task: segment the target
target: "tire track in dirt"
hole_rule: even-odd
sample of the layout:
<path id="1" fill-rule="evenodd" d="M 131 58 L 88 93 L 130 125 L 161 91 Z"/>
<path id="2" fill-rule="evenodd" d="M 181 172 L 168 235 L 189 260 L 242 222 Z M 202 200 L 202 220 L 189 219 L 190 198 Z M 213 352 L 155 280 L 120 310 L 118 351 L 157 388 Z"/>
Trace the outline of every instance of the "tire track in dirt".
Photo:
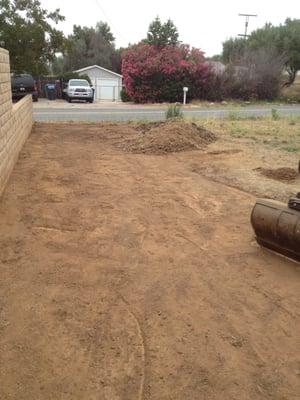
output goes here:
<path id="1" fill-rule="evenodd" d="M 0 210 L 0 254 L 2 310 L 5 321 L 1 334 L 0 396 L 20 400 L 59 398 L 66 400 L 80 400 L 84 398 L 113 400 L 210 399 L 293 399 L 299 391 L 299 299 L 299 276 L 296 266 L 254 246 L 249 218 L 253 197 L 239 190 L 212 181 L 193 171 L 193 165 L 201 166 L 205 157 L 208 166 L 215 163 L 218 155 L 203 155 L 197 151 L 164 156 L 129 154 L 115 148 L 131 135 L 133 128 L 123 124 L 78 125 L 74 124 L 48 125 L 36 126 L 24 149 L 25 158 L 21 156 L 2 200 Z M 228 162 L 239 153 L 225 154 Z M 212 149 L 222 151 L 217 142 Z"/>
<path id="2" fill-rule="evenodd" d="M 146 351 L 145 340 L 141 325 L 135 313 L 129 303 L 121 293 L 117 292 L 116 291 L 117 297 L 118 295 L 126 307 L 127 310 L 131 316 L 134 320 L 136 324 L 138 335 L 140 339 L 141 344 L 142 362 L 143 368 L 140 386 L 139 389 L 138 396 L 137 400 L 142 400 L 144 395 L 145 375 L 146 355 Z"/>

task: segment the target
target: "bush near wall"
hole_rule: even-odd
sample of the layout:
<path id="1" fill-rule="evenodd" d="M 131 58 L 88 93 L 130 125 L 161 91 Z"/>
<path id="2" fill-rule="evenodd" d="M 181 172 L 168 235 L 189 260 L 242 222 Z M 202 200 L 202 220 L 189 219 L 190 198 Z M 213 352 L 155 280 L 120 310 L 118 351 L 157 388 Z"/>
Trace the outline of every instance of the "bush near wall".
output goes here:
<path id="1" fill-rule="evenodd" d="M 127 92 L 125 87 L 124 86 L 121 90 L 120 95 L 122 102 L 131 102 L 132 100 L 132 99 Z"/>
<path id="2" fill-rule="evenodd" d="M 122 54 L 122 73 L 127 93 L 134 101 L 139 103 L 152 102 L 172 102 L 181 101 L 183 96 L 183 87 L 186 86 L 189 88 L 188 96 L 189 100 L 196 98 L 206 98 L 208 89 L 213 75 L 212 69 L 205 60 L 202 51 L 185 45 L 180 45 L 156 46 L 143 43 L 140 43 L 125 50 Z"/>

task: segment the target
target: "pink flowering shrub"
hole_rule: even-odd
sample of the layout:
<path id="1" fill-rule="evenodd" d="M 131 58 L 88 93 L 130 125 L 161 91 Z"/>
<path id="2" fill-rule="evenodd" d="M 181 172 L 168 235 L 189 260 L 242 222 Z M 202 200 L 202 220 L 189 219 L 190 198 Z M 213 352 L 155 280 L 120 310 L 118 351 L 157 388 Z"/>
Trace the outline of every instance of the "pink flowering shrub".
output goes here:
<path id="1" fill-rule="evenodd" d="M 184 45 L 170 45 L 162 47 L 141 43 L 130 47 L 122 52 L 122 72 L 127 93 L 134 101 L 139 103 L 152 102 L 169 102 L 182 101 L 183 91 L 184 86 L 189 87 L 188 99 L 199 98 L 206 98 L 209 90 L 210 84 L 213 74 L 210 67 L 205 61 L 203 53 L 201 50 Z"/>

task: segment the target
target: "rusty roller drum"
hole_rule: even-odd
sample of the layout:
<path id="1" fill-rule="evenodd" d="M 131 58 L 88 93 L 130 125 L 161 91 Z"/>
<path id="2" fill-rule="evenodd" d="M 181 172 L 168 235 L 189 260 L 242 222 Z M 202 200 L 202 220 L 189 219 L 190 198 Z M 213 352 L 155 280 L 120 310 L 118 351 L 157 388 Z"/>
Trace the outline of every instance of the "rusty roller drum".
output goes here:
<path id="1" fill-rule="evenodd" d="M 258 199 L 253 209 L 251 216 L 251 222 L 254 229 L 258 244 L 291 258 L 299 262 L 300 260 L 300 211 L 289 208 L 282 203 L 272 200 Z"/>

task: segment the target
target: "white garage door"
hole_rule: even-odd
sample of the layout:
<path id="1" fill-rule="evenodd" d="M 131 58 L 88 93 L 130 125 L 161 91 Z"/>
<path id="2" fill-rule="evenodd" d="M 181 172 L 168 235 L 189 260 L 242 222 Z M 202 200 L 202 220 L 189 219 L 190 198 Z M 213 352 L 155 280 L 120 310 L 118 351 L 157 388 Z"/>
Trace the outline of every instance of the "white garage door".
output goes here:
<path id="1" fill-rule="evenodd" d="M 101 79 L 97 78 L 95 81 L 95 99 L 99 100 L 114 101 L 118 100 L 119 98 L 119 93 L 120 89 L 118 87 L 118 80 L 110 79 Z"/>

